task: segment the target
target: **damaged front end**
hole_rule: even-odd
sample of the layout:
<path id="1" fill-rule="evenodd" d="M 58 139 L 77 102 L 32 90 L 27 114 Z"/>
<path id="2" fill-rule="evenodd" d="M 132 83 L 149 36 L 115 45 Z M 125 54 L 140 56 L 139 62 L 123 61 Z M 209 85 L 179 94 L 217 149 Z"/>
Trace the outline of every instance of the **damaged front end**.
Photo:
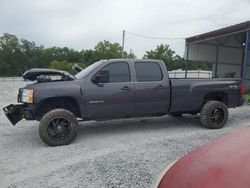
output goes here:
<path id="1" fill-rule="evenodd" d="M 33 116 L 32 112 L 34 107 L 33 102 L 33 89 L 24 88 L 20 88 L 18 93 L 17 102 L 20 104 L 11 104 L 3 108 L 3 110 L 6 116 L 13 125 L 17 124 L 18 122 L 24 118 L 28 120 L 30 120 L 34 119 Z"/>
<path id="2" fill-rule="evenodd" d="M 35 69 L 31 69 L 26 71 L 23 75 L 23 78 L 26 80 L 34 81 L 37 80 L 39 84 L 40 83 L 44 82 L 59 81 L 68 81 L 75 80 L 74 76 L 73 76 L 69 73 L 68 72 L 54 69 L 36 68 Z"/>
<path id="3" fill-rule="evenodd" d="M 6 116 L 12 124 L 12 125 L 16 125 L 19 121 L 23 119 L 23 118 L 27 120 L 35 120 L 34 113 L 35 107 L 34 105 L 20 104 L 11 104 L 3 108 L 3 110 Z"/>
<path id="4" fill-rule="evenodd" d="M 35 118 L 35 114 L 36 106 L 34 103 L 34 91 L 32 85 L 32 84 L 31 84 L 23 88 L 20 88 L 18 93 L 17 102 L 22 104 L 11 104 L 3 108 L 3 110 L 6 116 L 13 125 L 16 125 L 19 121 L 23 119 L 23 118 L 27 120 L 34 120 Z M 73 76 L 69 73 L 68 72 L 54 69 L 44 69 L 40 68 L 38 69 L 31 69 L 26 71 L 23 75 L 24 80 L 34 81 L 38 81 L 37 82 L 33 84 L 36 84 L 47 82 L 66 81 L 70 81 L 75 80 L 74 76 Z"/>
<path id="5" fill-rule="evenodd" d="M 15 105 L 11 104 L 3 108 L 3 110 L 6 116 L 13 125 L 14 125 L 20 121 L 23 117 L 23 104 L 21 104 Z"/>

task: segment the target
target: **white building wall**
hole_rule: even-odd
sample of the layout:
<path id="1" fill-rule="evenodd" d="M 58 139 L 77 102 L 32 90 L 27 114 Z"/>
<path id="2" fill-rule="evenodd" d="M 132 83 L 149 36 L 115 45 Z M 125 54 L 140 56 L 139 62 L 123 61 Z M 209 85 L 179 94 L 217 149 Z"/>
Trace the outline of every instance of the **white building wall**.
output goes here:
<path id="1" fill-rule="evenodd" d="M 211 62 L 215 62 L 216 60 L 216 47 L 214 46 L 209 45 L 195 44 L 191 44 L 193 45 L 189 45 L 189 50 L 188 48 L 189 53 L 187 58 L 187 48 L 186 46 L 186 51 L 185 55 L 186 59 L 193 61 Z"/>
<path id="2" fill-rule="evenodd" d="M 243 53 L 241 49 L 232 48 L 224 47 L 219 47 L 218 59 L 218 63 L 222 63 L 237 64 L 241 65 L 242 61 L 242 59 Z"/>

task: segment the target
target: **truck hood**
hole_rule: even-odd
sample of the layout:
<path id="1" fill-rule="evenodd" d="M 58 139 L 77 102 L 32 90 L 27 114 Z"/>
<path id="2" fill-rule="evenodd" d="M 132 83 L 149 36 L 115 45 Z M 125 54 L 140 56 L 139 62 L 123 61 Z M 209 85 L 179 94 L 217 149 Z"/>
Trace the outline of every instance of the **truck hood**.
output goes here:
<path id="1" fill-rule="evenodd" d="M 67 80 L 67 81 L 71 80 L 75 80 L 74 76 L 73 76 L 69 73 L 67 71 L 63 71 L 54 69 L 36 68 L 35 69 L 31 69 L 26 71 L 23 75 L 23 77 L 24 79 L 32 81 L 37 80 L 39 81 L 39 76 L 61 76 L 62 78 L 62 80 Z"/>

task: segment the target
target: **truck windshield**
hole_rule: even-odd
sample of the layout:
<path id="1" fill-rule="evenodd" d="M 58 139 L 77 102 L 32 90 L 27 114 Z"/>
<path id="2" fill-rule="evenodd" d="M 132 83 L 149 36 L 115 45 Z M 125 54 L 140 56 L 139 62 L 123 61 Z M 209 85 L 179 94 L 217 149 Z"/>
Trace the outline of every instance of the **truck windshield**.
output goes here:
<path id="1" fill-rule="evenodd" d="M 75 78 L 79 80 L 79 79 L 83 79 L 84 78 L 97 67 L 104 61 L 99 61 L 97 62 L 96 62 L 87 67 L 80 72 L 75 75 Z"/>

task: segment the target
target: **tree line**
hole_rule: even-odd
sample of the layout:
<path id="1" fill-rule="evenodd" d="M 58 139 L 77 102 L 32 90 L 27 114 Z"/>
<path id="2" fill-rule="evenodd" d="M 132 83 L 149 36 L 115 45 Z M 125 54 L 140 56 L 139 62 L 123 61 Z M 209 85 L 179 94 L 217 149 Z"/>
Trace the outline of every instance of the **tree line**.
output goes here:
<path id="1" fill-rule="evenodd" d="M 33 68 L 53 68 L 67 71 L 72 73 L 71 66 L 76 63 L 83 68 L 97 61 L 102 59 L 121 58 L 122 54 L 122 46 L 118 43 L 112 43 L 106 40 L 98 42 L 94 48 L 85 50 L 78 51 L 67 47 L 55 47 L 47 48 L 42 45 L 36 45 L 35 42 L 24 39 L 18 39 L 18 37 L 12 34 L 4 33 L 0 38 L 0 76 L 20 76 L 27 70 Z M 178 55 L 166 44 L 160 44 L 155 49 L 147 51 L 143 57 L 143 58 L 147 59 L 160 59 L 164 61 L 168 69 L 168 70 L 185 69 L 185 60 Z M 188 69 L 198 69 L 209 70 L 211 69 L 211 65 L 204 63 L 194 62 L 189 64 Z M 123 52 L 123 58 L 128 58 L 133 59 L 137 56 L 132 52 Z"/>

